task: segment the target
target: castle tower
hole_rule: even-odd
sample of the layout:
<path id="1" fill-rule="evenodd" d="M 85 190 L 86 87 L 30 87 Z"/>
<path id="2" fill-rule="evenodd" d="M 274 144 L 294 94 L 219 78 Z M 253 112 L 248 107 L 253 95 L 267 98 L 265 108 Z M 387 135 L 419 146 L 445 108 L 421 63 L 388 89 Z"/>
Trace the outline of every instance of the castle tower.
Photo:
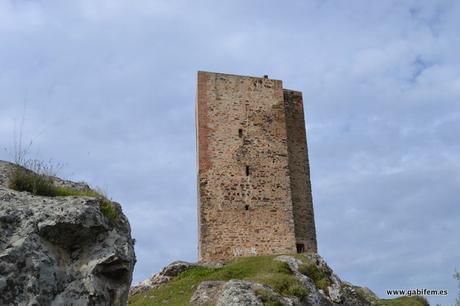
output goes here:
<path id="1" fill-rule="evenodd" d="M 239 256 L 309 252 L 317 252 L 317 247 L 307 149 L 302 97 L 301 92 L 283 89 L 282 81 L 270 79 L 266 76 L 262 78 L 206 72 L 199 71 L 198 76 L 197 103 L 196 108 L 197 124 L 199 261 L 224 260 Z"/>

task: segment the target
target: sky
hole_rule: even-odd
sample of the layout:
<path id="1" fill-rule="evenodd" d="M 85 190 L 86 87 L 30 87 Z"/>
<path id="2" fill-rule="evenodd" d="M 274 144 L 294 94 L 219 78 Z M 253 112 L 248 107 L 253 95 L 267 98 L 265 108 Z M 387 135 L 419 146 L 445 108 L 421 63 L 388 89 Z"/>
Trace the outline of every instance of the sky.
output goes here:
<path id="1" fill-rule="evenodd" d="M 131 223 L 137 258 L 133 282 L 142 281 L 174 260 L 197 261 L 195 118 L 196 75 L 198 70 L 257 76 L 267 75 L 283 81 L 284 87 L 303 92 L 319 252 L 342 279 L 368 287 L 385 299 L 385 289 L 449 289 L 449 296 L 429 299 L 434 303 L 452 305 L 458 290 L 453 275 L 455 269 L 460 270 L 460 206 L 458 193 L 460 185 L 460 36 L 460 1 L 275 1 L 77 0 L 73 1 L 31 0 L 0 0 L 0 160 L 14 160 L 14 146 L 20 141 L 30 156 L 62 165 L 59 174 L 63 178 L 86 182 L 105 191 L 113 200 L 120 202 Z"/>

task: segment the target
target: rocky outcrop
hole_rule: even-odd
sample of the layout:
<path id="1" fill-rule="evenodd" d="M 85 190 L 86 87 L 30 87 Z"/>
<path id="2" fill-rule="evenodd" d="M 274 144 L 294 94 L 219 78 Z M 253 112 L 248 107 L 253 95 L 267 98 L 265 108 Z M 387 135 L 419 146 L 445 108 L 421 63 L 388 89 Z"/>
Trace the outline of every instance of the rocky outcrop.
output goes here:
<path id="1" fill-rule="evenodd" d="M 301 305 L 298 298 L 294 297 L 284 297 L 274 291 L 271 287 L 254 282 L 238 280 L 232 280 L 228 281 L 205 281 L 201 283 L 195 291 L 189 302 L 190 305 L 199 306 L 207 305 L 226 306 L 262 306 L 270 303 L 273 305 L 286 305 L 288 306 Z M 311 304 L 315 306 L 319 304 Z"/>
<path id="2" fill-rule="evenodd" d="M 183 261 L 175 261 L 165 267 L 159 272 L 154 274 L 149 278 L 131 287 L 129 293 L 130 296 L 150 290 L 156 288 L 160 285 L 168 282 L 172 279 L 177 276 L 182 272 L 190 268 L 195 266 L 199 266 L 211 268 L 220 268 L 223 266 L 223 262 L 215 261 L 196 263 L 191 263 Z"/>
<path id="3" fill-rule="evenodd" d="M 253 288 L 253 283 L 239 280 L 230 280 L 224 285 L 222 290 L 219 296 L 217 301 L 216 306 L 236 306 L 240 305 L 257 306 L 264 306 L 261 302 L 257 297 Z"/>
<path id="4" fill-rule="evenodd" d="M 190 305 L 204 305 L 215 304 L 221 292 L 223 287 L 227 283 L 224 281 L 203 281 L 198 287 L 195 291 L 193 295 L 190 300 Z"/>
<path id="5" fill-rule="evenodd" d="M 355 286 L 341 280 L 320 256 L 314 253 L 304 254 L 243 258 L 215 268 L 210 267 L 202 268 L 200 264 L 195 264 L 176 262 L 166 267 L 152 279 L 161 279 L 165 282 L 158 282 L 154 286 L 150 283 L 140 291 L 133 291 L 130 300 L 130 305 L 145 305 L 153 301 L 152 305 L 158 305 L 167 304 L 169 300 L 174 298 L 174 305 L 215 306 L 261 306 L 265 305 L 290 306 L 365 306 L 390 305 L 424 306 L 428 305 L 425 299 L 418 297 L 405 298 L 394 303 L 389 303 L 380 299 L 368 288 Z M 175 271 L 165 281 L 166 271 Z M 243 279 L 228 279 L 240 274 Z M 178 293 L 182 294 L 183 298 L 177 299 Z M 251 273 L 245 273 L 245 269 L 250 269 Z M 158 299 L 151 300 L 157 296 L 162 296 Z M 167 294 L 172 292 L 174 296 Z M 180 278 L 175 279 L 179 274 Z"/>
<path id="6" fill-rule="evenodd" d="M 331 306 L 335 305 L 354 306 L 359 306 L 374 305 L 379 298 L 368 288 L 355 286 L 341 280 L 326 263 L 322 257 L 314 253 L 305 253 L 305 261 L 291 256 L 277 256 L 275 260 L 286 262 L 291 270 L 299 281 L 304 285 L 308 293 L 302 301 L 298 305 L 312 305 Z"/>
<path id="7" fill-rule="evenodd" d="M 226 282 L 220 281 L 207 281 L 200 284 L 190 300 L 190 305 L 243 306 L 262 306 L 269 303 L 276 305 L 284 305 L 288 306 L 301 305 L 311 305 L 332 306 L 336 305 L 357 306 L 375 305 L 378 297 L 367 288 L 354 287 L 347 283 L 340 280 L 321 257 L 316 254 L 310 253 L 305 255 L 305 260 L 301 260 L 292 256 L 278 256 L 274 260 L 286 262 L 296 277 L 305 288 L 307 293 L 304 297 L 300 299 L 294 296 L 290 297 L 284 297 L 274 291 L 271 287 L 254 282 L 235 280 L 231 280 Z M 306 271 L 302 269 L 306 264 L 311 265 L 311 271 L 318 276 L 312 276 L 305 275 Z M 317 279 L 320 274 L 323 279 Z M 319 273 L 313 272 L 314 271 L 322 271 Z"/>
<path id="8" fill-rule="evenodd" d="M 110 203 L 117 212 L 117 220 L 111 220 L 101 210 L 100 199 L 82 196 L 59 196 L 53 197 L 37 196 L 25 191 L 19 192 L 8 188 L 8 174 L 13 164 L 0 161 L 0 305 L 70 305 L 74 306 L 85 305 L 126 305 L 135 259 L 133 244 L 128 221 L 121 211 L 120 205 L 114 202 Z M 88 188 L 83 184 L 70 182 L 54 178 L 56 185 L 74 188 Z"/>
<path id="9" fill-rule="evenodd" d="M 154 274 L 148 279 L 132 287 L 129 292 L 130 295 L 138 294 L 157 287 L 162 284 L 169 282 L 172 278 L 176 277 L 180 273 L 195 265 L 195 264 L 190 263 L 182 261 L 177 261 L 170 264 L 164 268 L 159 272 Z"/>

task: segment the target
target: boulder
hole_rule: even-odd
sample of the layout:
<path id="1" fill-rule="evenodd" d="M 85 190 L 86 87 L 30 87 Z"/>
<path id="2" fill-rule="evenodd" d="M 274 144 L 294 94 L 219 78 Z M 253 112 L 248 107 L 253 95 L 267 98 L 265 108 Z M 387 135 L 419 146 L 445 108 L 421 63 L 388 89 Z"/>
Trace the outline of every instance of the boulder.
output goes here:
<path id="1" fill-rule="evenodd" d="M 224 281 L 203 281 L 198 287 L 195 291 L 193 295 L 190 300 L 190 305 L 215 305 L 218 297 L 222 290 L 222 289 L 226 282 Z"/>
<path id="2" fill-rule="evenodd" d="M 190 305 L 196 305 L 239 306 L 243 305 L 252 306 L 256 306 L 270 304 L 289 306 L 299 305 L 298 299 L 294 297 L 284 297 L 275 292 L 271 287 L 254 282 L 238 280 L 231 280 L 229 281 L 205 281 L 201 283 L 195 291 L 189 302 Z"/>
<path id="3" fill-rule="evenodd" d="M 341 280 L 327 264 L 325 260 L 319 255 L 315 253 L 305 253 L 302 260 L 289 256 L 277 256 L 275 260 L 286 262 L 296 277 L 308 290 L 308 294 L 301 305 L 313 305 L 330 306 L 334 305 L 355 306 L 365 306 L 374 305 L 379 299 L 370 289 L 351 285 L 347 282 Z"/>
<path id="4" fill-rule="evenodd" d="M 192 267 L 204 267 L 222 272 L 219 277 L 224 279 L 215 279 L 216 275 L 209 277 L 212 279 L 194 283 L 191 278 L 188 283 L 194 290 L 192 296 L 188 301 L 188 305 L 201 306 L 215 305 L 220 306 L 253 306 L 272 305 L 295 306 L 331 306 L 335 305 L 356 306 L 370 306 L 378 304 L 379 299 L 372 291 L 367 288 L 355 286 L 341 280 L 327 264 L 322 257 L 314 253 L 305 253 L 305 254 L 273 256 L 272 260 L 286 263 L 287 273 L 294 276 L 298 284 L 286 283 L 290 288 L 282 293 L 278 289 L 255 281 L 237 279 L 225 280 L 225 267 L 225 263 L 214 264 L 204 263 L 190 263 L 179 261 L 166 266 L 163 270 L 144 282 L 132 288 L 129 294 L 134 295 L 141 292 L 149 291 L 141 300 L 137 300 L 133 305 L 143 305 L 148 302 L 149 296 L 155 296 L 155 291 L 159 286 L 172 280 L 184 271 Z M 258 279 L 269 279 L 269 274 L 259 274 Z M 156 303 L 167 303 L 167 299 L 162 301 L 156 301 Z M 276 283 L 280 279 L 271 279 L 272 283 Z M 175 291 L 173 283 L 171 290 Z"/>
<path id="5" fill-rule="evenodd" d="M 263 306 L 263 304 L 252 289 L 252 283 L 247 281 L 235 280 L 229 280 L 224 286 L 222 291 L 219 296 L 217 300 L 216 306 L 237 306 L 241 305 L 254 306 Z"/>
<path id="6" fill-rule="evenodd" d="M 130 288 L 129 295 L 137 294 L 157 287 L 162 284 L 169 282 L 173 278 L 180 274 L 182 272 L 193 266 L 197 265 L 183 261 L 175 261 L 165 267 L 159 272 L 152 275 L 149 279 L 145 280 Z"/>
<path id="7" fill-rule="evenodd" d="M 101 199 L 82 196 L 55 197 L 37 196 L 25 191 L 19 192 L 8 188 L 8 175 L 14 165 L 0 161 L 0 305 L 26 305 L 30 306 L 55 305 L 126 305 L 135 261 L 135 257 L 129 222 L 122 212 L 119 204 L 114 202 L 110 204 L 118 211 L 117 220 L 111 220 L 101 210 Z M 84 184 L 54 179 L 57 185 L 73 188 L 87 188 Z"/>

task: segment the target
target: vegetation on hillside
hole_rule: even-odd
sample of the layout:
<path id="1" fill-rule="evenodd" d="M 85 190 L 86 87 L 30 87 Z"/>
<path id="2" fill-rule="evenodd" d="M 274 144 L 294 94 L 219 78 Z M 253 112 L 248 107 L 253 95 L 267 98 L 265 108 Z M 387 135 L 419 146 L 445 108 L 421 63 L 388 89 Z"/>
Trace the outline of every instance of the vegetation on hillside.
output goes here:
<path id="1" fill-rule="evenodd" d="M 456 303 L 455 306 L 460 306 L 460 272 L 456 270 L 455 271 L 453 275 L 454 279 L 456 279 L 458 283 L 458 294 L 456 299 L 455 302 Z"/>
<path id="2" fill-rule="evenodd" d="M 133 306 L 162 305 L 178 306 L 187 305 L 191 297 L 201 282 L 211 280 L 216 280 L 227 281 L 231 279 L 247 280 L 252 281 L 270 286 L 276 292 L 284 296 L 296 296 L 301 299 L 309 293 L 305 287 L 297 280 L 287 263 L 273 260 L 277 256 L 256 256 L 252 257 L 239 258 L 229 262 L 221 268 L 211 268 L 198 266 L 192 267 L 180 274 L 169 282 L 161 285 L 159 287 L 140 293 L 134 295 L 129 298 L 128 305 Z M 310 277 L 319 288 L 326 288 L 330 283 L 331 271 L 316 268 L 304 261 L 305 264 L 301 266 L 301 272 Z M 383 306 L 424 306 L 428 305 L 425 299 L 418 297 L 402 297 L 397 299 L 385 300 L 376 300 L 376 305 Z M 261 301 L 268 306 L 279 306 L 280 302 L 273 298 L 269 290 L 257 290 L 256 293 Z"/>
<path id="3" fill-rule="evenodd" d="M 22 165 L 17 164 L 13 166 L 9 175 L 9 188 L 19 191 L 26 191 L 35 195 L 52 197 L 61 196 L 84 196 L 93 197 L 97 199 L 99 203 L 101 211 L 106 218 L 112 223 L 116 222 L 119 218 L 119 212 L 116 206 L 102 193 L 89 188 L 80 189 L 55 185 L 53 177 L 52 168 L 41 161 L 31 160 Z"/>
<path id="4" fill-rule="evenodd" d="M 377 302 L 376 306 L 429 306 L 429 305 L 426 299 L 422 297 L 418 296 L 413 296 L 409 297 L 404 296 L 406 297 L 400 297 L 392 299 L 381 299 Z"/>
<path id="5" fill-rule="evenodd" d="M 302 297 L 309 293 L 303 287 L 293 274 L 286 263 L 273 260 L 273 256 L 257 256 L 237 259 L 228 263 L 222 268 L 193 267 L 185 271 L 168 283 L 162 285 L 158 288 L 132 296 L 129 300 L 128 305 L 168 305 L 172 306 L 187 305 L 194 291 L 202 281 L 211 280 L 220 280 L 227 281 L 231 279 L 249 280 L 268 285 L 277 292 L 283 295 L 292 295 Z"/>
<path id="6" fill-rule="evenodd" d="M 328 292 L 326 288 L 332 285 L 331 277 L 332 271 L 324 267 L 319 268 L 316 264 L 312 263 L 305 263 L 299 266 L 299 272 L 309 277 L 314 282 L 316 287 L 319 289 L 323 290 L 323 292 Z"/>

